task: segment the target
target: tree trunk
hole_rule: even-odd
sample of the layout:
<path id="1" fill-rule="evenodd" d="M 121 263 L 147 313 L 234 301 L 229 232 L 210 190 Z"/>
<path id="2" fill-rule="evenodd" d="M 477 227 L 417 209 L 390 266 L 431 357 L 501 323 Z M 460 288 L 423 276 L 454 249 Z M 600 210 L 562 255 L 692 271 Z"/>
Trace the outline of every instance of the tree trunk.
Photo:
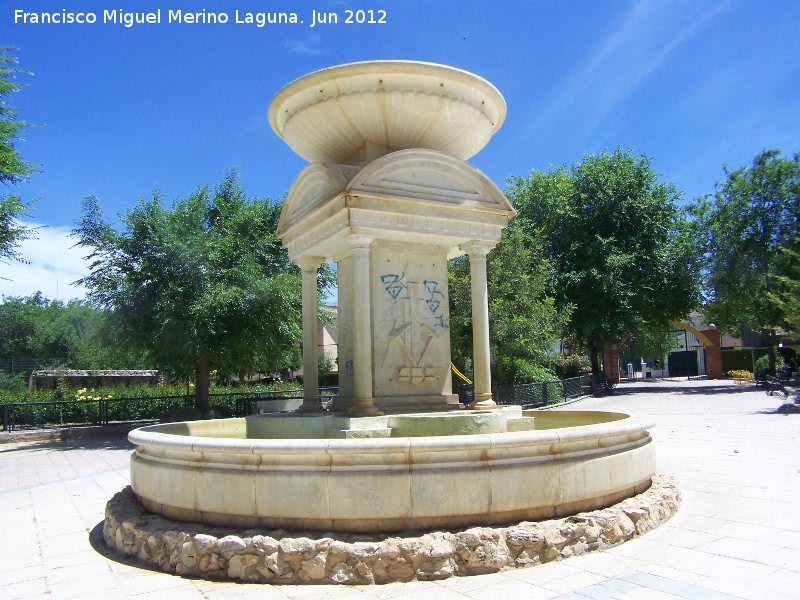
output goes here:
<path id="1" fill-rule="evenodd" d="M 776 336 L 775 327 L 777 323 L 778 316 L 774 305 L 771 301 L 768 305 L 769 319 L 769 329 L 767 333 L 768 359 L 768 366 L 769 372 L 773 375 L 779 375 L 776 370 L 776 358 L 775 354 L 776 340 Z M 766 269 L 765 284 L 765 292 L 768 297 L 771 290 L 771 276 L 768 269 Z"/>
<path id="2" fill-rule="evenodd" d="M 593 375 L 598 375 L 600 372 L 599 353 L 599 349 L 598 345 L 595 340 L 589 338 L 588 343 L 588 349 L 592 372 Z"/>
<path id="3" fill-rule="evenodd" d="M 210 385 L 209 381 L 210 365 L 210 361 L 208 355 L 202 355 L 197 360 L 196 364 L 195 401 L 195 405 L 198 410 L 204 410 L 208 408 L 209 404 L 209 389 Z"/>
<path id="4" fill-rule="evenodd" d="M 776 345 L 777 340 L 775 328 L 768 331 L 768 350 L 769 372 L 775 375 L 780 375 L 776 369 Z"/>

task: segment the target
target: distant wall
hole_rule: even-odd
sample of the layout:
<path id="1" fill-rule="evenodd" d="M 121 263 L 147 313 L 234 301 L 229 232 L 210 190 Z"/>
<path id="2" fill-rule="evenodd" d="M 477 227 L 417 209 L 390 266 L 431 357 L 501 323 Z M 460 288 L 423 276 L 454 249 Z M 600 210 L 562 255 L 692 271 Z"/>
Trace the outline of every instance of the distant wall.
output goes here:
<path id="1" fill-rule="evenodd" d="M 41 370 L 32 372 L 29 382 L 29 389 L 56 389 L 60 379 L 68 387 L 75 389 L 93 389 L 117 387 L 129 387 L 143 385 L 159 385 L 159 376 L 157 370 Z"/>

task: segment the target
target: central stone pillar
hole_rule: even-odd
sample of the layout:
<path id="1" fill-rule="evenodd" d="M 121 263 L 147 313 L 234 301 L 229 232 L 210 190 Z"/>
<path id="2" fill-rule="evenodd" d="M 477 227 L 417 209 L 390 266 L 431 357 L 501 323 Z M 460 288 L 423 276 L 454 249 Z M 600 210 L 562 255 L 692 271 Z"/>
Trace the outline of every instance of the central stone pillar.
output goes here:
<path id="1" fill-rule="evenodd" d="M 373 385 L 375 405 L 388 413 L 423 411 L 445 411 L 461 408 L 457 396 L 452 393 L 448 291 L 448 246 L 407 242 L 402 243 L 379 239 L 373 243 L 370 251 L 371 269 L 371 299 L 373 323 L 372 335 L 373 361 Z"/>
<path id="2" fill-rule="evenodd" d="M 348 248 L 337 257 L 339 290 L 338 326 L 340 335 L 338 348 L 340 369 L 340 395 L 333 401 L 332 410 L 354 414 L 374 414 L 373 409 L 388 414 L 428 411 L 449 411 L 463 408 L 452 390 L 448 293 L 448 247 L 443 245 L 400 243 L 361 234 L 352 234 L 347 237 Z"/>
<path id="3" fill-rule="evenodd" d="M 469 255 L 471 282 L 472 316 L 473 332 L 474 388 L 474 399 L 469 408 L 480 410 L 491 410 L 498 407 L 492 398 L 491 385 L 488 301 L 488 287 L 486 265 L 487 255 L 494 245 L 484 242 L 471 242 L 460 247 Z"/>

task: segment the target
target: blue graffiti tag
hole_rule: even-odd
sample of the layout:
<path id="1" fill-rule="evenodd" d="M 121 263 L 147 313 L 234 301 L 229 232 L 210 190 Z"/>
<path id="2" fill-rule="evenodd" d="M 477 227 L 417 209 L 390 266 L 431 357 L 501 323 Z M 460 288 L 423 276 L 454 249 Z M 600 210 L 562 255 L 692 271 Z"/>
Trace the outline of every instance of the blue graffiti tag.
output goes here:
<path id="1" fill-rule="evenodd" d="M 439 284 L 439 282 L 431 280 L 423 280 L 423 286 L 430 296 L 430 297 L 425 300 L 430 311 L 437 319 L 435 326 L 437 327 L 448 328 L 449 324 L 444 318 L 444 316 L 438 313 L 445 298 L 444 294 L 437 289 Z"/>
<path id="2" fill-rule="evenodd" d="M 393 300 L 396 300 L 400 294 L 406 287 L 402 281 L 405 275 L 404 271 L 401 275 L 389 274 L 381 275 L 380 278 L 385 287 L 385 290 L 389 293 Z"/>

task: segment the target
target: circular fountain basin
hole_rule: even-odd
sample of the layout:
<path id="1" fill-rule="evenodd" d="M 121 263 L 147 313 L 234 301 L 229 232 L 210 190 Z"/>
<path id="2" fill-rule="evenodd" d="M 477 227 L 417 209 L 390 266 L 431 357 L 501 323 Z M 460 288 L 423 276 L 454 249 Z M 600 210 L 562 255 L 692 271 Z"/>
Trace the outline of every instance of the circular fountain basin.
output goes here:
<path id="1" fill-rule="evenodd" d="M 298 154 L 307 160 L 352 165 L 370 161 L 394 151 L 413 148 L 425 148 L 439 150 L 465 160 L 483 148 L 505 119 L 506 107 L 503 97 L 491 83 L 471 73 L 448 66 L 414 61 L 389 60 L 345 64 L 321 70 L 297 79 L 279 91 L 270 104 L 268 115 L 273 130 Z"/>
<path id="2" fill-rule="evenodd" d="M 605 507 L 646 490 L 655 471 L 655 450 L 648 431 L 655 422 L 618 413 L 586 412 L 532 412 L 510 409 L 491 414 L 470 412 L 354 418 L 337 416 L 264 416 L 156 425 L 133 430 L 128 438 L 137 446 L 131 460 L 131 485 L 143 505 L 151 511 L 179 520 L 240 527 L 373 533 L 450 528 L 544 519 Z"/>

